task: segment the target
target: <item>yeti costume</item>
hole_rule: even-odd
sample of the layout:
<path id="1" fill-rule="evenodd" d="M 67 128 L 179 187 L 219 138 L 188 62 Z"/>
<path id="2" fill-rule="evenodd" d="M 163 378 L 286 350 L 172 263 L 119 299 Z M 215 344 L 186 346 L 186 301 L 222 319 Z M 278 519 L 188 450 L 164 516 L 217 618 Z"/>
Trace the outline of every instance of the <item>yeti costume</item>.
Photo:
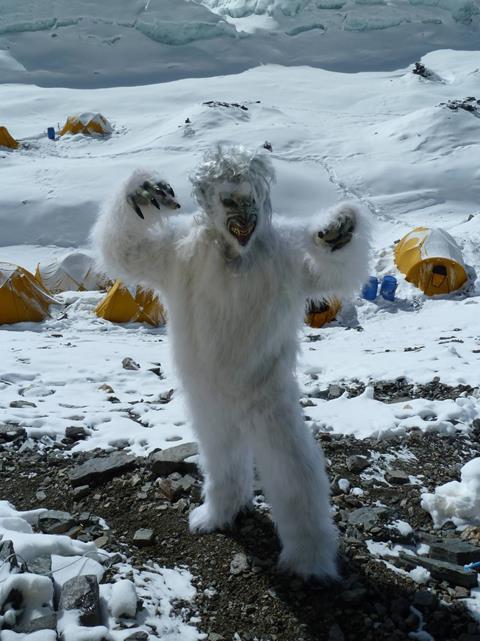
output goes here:
<path id="1" fill-rule="evenodd" d="M 176 362 L 182 380 L 199 444 L 204 477 L 204 503 L 189 514 L 192 531 L 208 532 L 231 525 L 239 511 L 250 504 L 252 496 L 253 466 L 254 460 L 282 543 L 280 566 L 301 576 L 328 579 L 336 578 L 337 533 L 330 514 L 329 487 L 323 455 L 304 423 L 295 374 L 298 336 L 303 320 L 305 300 L 331 294 L 347 296 L 358 290 L 366 277 L 368 250 L 364 219 L 354 206 L 345 203 L 322 215 L 313 216 L 310 226 L 272 225 L 270 187 L 275 173 L 267 154 L 238 147 L 218 147 L 208 154 L 192 177 L 193 193 L 202 211 L 194 217 L 170 217 L 165 210 L 180 207 L 169 184 L 154 174 L 137 170 L 120 190 L 113 202 L 102 211 L 92 235 L 108 273 L 160 291 L 168 309 L 169 329 Z"/>

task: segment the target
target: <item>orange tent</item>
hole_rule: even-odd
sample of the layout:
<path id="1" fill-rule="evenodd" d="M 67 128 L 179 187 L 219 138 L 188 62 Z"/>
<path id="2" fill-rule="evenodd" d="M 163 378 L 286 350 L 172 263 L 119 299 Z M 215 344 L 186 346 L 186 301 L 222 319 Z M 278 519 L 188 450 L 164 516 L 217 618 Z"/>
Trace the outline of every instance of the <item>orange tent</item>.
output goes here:
<path id="1" fill-rule="evenodd" d="M 60 137 L 66 134 L 76 135 L 77 134 L 105 136 L 109 135 L 114 131 L 107 119 L 102 114 L 86 112 L 81 114 L 69 116 L 65 124 L 59 133 Z"/>
<path id="2" fill-rule="evenodd" d="M 335 297 L 330 298 L 317 301 L 310 299 L 307 301 L 306 310 L 305 323 L 312 327 L 317 328 L 321 327 L 330 321 L 334 320 L 341 308 L 341 301 Z"/>
<path id="3" fill-rule="evenodd" d="M 13 138 L 6 127 L 0 125 L 0 147 L 5 147 L 15 149 L 19 148 L 20 146 L 19 142 Z"/>
<path id="4" fill-rule="evenodd" d="M 165 324 L 166 320 L 165 311 L 157 296 L 150 290 L 145 290 L 139 287 L 132 290 L 122 285 L 121 281 L 117 280 L 108 292 L 105 298 L 100 302 L 95 311 L 98 316 L 107 320 L 118 323 L 135 322 L 145 322 L 151 325 L 156 326 Z"/>
<path id="5" fill-rule="evenodd" d="M 7 324 L 31 321 L 40 321 L 48 317 L 48 310 L 50 305 L 57 302 L 44 287 L 39 284 L 31 273 L 19 266 L 7 263 L 0 263 L 0 324 Z"/>

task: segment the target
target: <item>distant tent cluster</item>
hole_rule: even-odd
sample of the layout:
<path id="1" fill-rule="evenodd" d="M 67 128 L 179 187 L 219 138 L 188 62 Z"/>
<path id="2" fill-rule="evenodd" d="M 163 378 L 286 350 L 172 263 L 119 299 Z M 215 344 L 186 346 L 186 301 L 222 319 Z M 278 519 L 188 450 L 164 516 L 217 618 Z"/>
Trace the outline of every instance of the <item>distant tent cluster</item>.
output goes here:
<path id="1" fill-rule="evenodd" d="M 0 324 L 34 321 L 40 321 L 48 317 L 50 305 L 59 303 L 54 296 L 66 291 L 77 291 L 108 290 L 94 311 L 98 317 L 115 323 L 138 322 L 159 326 L 166 323 L 166 312 L 155 292 L 138 287 L 130 288 L 118 281 L 113 283 L 103 274 L 96 269 L 93 259 L 87 252 L 75 251 L 61 259 L 47 264 L 39 264 L 34 275 L 22 267 L 8 263 L 0 263 Z M 398 242 L 395 248 L 395 261 L 398 268 L 405 276 L 406 280 L 419 288 L 428 296 L 450 293 L 459 289 L 467 282 L 468 278 L 461 251 L 454 239 L 445 230 L 420 227 L 410 232 Z M 305 311 L 305 323 L 314 328 L 319 328 L 335 319 L 341 308 L 341 302 L 336 296 L 317 300 L 307 299 Z"/>
<path id="2" fill-rule="evenodd" d="M 77 135 L 79 134 L 96 137 L 104 137 L 113 134 L 113 128 L 105 116 L 99 113 L 89 112 L 79 114 L 68 116 L 65 123 L 58 133 L 58 136 L 62 137 L 66 135 Z M 18 149 L 22 146 L 20 142 L 14 138 L 5 126 L 0 126 L 0 147 L 4 147 L 8 149 Z M 55 132 L 53 128 L 48 128 L 52 130 L 52 135 L 48 134 L 52 139 L 55 139 Z"/>
<path id="3" fill-rule="evenodd" d="M 45 265 L 39 264 L 34 275 L 25 269 L 14 264 L 0 263 L 0 325 L 21 322 L 37 322 L 49 317 L 49 305 L 61 303 L 53 296 L 66 291 L 81 291 L 108 290 L 105 296 L 95 310 L 97 317 L 117 323 L 136 322 L 147 323 L 153 326 L 160 326 L 166 323 L 166 312 L 155 292 L 138 287 L 131 289 L 125 286 L 118 280 L 114 283 L 96 269 L 92 257 L 87 253 L 76 251 L 61 259 Z"/>

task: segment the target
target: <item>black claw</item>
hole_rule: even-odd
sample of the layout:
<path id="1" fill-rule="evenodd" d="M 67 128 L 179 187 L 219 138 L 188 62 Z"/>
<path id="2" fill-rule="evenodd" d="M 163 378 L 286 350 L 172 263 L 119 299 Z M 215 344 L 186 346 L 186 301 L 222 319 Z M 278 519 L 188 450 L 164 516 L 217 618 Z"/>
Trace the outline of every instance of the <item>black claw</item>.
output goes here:
<path id="1" fill-rule="evenodd" d="M 156 208 L 160 210 L 160 206 L 157 200 L 153 197 L 151 197 L 150 201 Z"/>
<path id="2" fill-rule="evenodd" d="M 142 219 L 144 219 L 144 215 L 143 215 L 142 211 L 133 197 L 131 199 L 131 203 L 137 215 Z"/>

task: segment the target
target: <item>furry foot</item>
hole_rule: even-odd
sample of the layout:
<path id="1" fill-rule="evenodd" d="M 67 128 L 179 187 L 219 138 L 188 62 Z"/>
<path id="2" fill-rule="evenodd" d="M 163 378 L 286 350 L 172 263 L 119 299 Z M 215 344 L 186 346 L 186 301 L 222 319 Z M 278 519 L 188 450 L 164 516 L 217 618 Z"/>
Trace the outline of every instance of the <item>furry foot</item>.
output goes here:
<path id="1" fill-rule="evenodd" d="M 338 574 L 336 558 L 335 557 L 319 554 L 315 554 L 311 556 L 302 551 L 298 554 L 293 554 L 282 550 L 278 563 L 279 570 L 291 574 L 295 574 L 303 579 L 315 579 L 323 583 L 331 583 L 340 580 L 340 575 Z"/>
<path id="2" fill-rule="evenodd" d="M 312 578 L 324 583 L 339 581 L 340 577 L 337 567 L 336 552 L 336 544 L 332 545 L 333 541 L 322 545 L 321 543 L 312 550 L 306 549 L 288 549 L 284 548 L 281 552 L 278 565 L 280 570 L 286 572 L 295 574 L 306 580 Z"/>
<path id="3" fill-rule="evenodd" d="M 205 503 L 196 508 L 190 513 L 189 520 L 189 524 L 191 532 L 207 533 L 228 527 L 233 521 L 236 515 L 224 515 L 216 514 L 215 512 L 208 503 Z"/>
<path id="4" fill-rule="evenodd" d="M 146 180 L 132 192 L 127 195 L 127 201 L 140 218 L 144 219 L 143 213 L 139 205 L 145 206 L 152 205 L 160 210 L 160 204 L 170 209 L 177 209 L 181 206 L 175 199 L 175 194 L 171 186 L 167 183 L 162 181 L 158 182 L 151 180 Z"/>
<path id="5" fill-rule="evenodd" d="M 335 251 L 343 247 L 351 241 L 356 225 L 356 211 L 354 207 L 347 205 L 340 205 L 334 212 L 334 218 L 324 230 L 317 232 L 318 242 L 322 242 L 326 244 L 330 247 L 331 251 Z"/>

